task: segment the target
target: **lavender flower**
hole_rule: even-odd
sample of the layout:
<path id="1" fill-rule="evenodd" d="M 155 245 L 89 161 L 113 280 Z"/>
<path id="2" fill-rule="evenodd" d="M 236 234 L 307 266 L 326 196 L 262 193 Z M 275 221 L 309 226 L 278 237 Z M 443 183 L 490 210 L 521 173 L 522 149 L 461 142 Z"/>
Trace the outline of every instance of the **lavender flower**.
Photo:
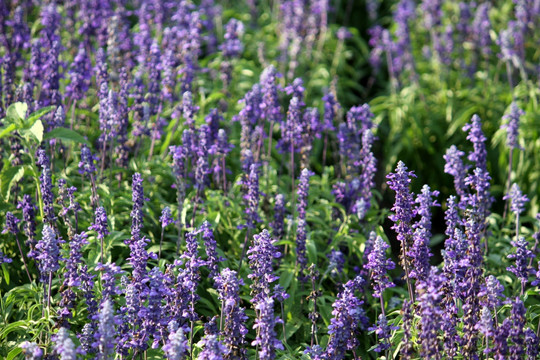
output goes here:
<path id="1" fill-rule="evenodd" d="M 81 150 L 81 159 L 78 165 L 80 174 L 93 174 L 96 172 L 95 161 L 99 159 L 99 158 L 93 155 L 92 154 L 90 150 L 87 146 L 83 144 Z"/>
<path id="2" fill-rule="evenodd" d="M 440 205 L 431 197 L 435 197 L 440 193 L 437 191 L 431 191 L 429 185 L 424 185 L 421 192 L 416 199 L 417 206 L 416 213 L 420 215 L 421 219 L 414 225 L 414 232 L 413 237 L 414 241 L 413 245 L 408 254 L 412 260 L 412 270 L 409 275 L 413 278 L 420 280 L 424 280 L 429 273 L 430 266 L 429 263 L 429 259 L 432 255 L 429 248 L 429 244 L 431 237 L 431 207 Z"/>
<path id="3" fill-rule="evenodd" d="M 53 228 L 47 224 L 43 226 L 42 235 L 42 239 L 36 244 L 36 250 L 38 254 L 35 258 L 38 262 L 38 267 L 41 274 L 42 281 L 48 276 L 60 268 L 59 262 L 61 258 L 59 243 L 64 242 L 58 238 Z"/>
<path id="4" fill-rule="evenodd" d="M 115 318 L 113 304 L 111 300 L 107 299 L 103 304 L 98 316 L 99 324 L 95 335 L 96 341 L 96 346 L 98 349 L 98 360 L 108 360 L 114 358 L 114 351 L 116 343 L 116 333 L 115 329 L 117 320 Z"/>
<path id="5" fill-rule="evenodd" d="M 144 196 L 142 183 L 143 181 L 142 177 L 139 173 L 135 173 L 132 178 L 132 195 L 133 207 L 131 213 L 132 222 L 131 231 L 133 238 L 139 238 L 143 223 L 143 214 L 142 209 L 144 202 L 146 199 Z"/>
<path id="6" fill-rule="evenodd" d="M 52 225 L 56 219 L 53 206 L 54 202 L 54 196 L 52 192 L 53 185 L 52 184 L 52 177 L 49 160 L 46 155 L 45 150 L 39 149 L 36 154 L 37 159 L 36 164 L 42 168 L 42 172 L 40 176 L 40 185 L 41 193 L 43 204 L 44 220 L 47 224 Z"/>
<path id="7" fill-rule="evenodd" d="M 510 318 L 512 326 L 509 335 L 512 342 L 509 351 L 509 359 L 522 359 L 525 352 L 525 335 L 524 331 L 526 322 L 526 310 L 522 300 L 520 298 L 516 297 L 514 301 L 512 301 L 512 306 Z"/>
<path id="8" fill-rule="evenodd" d="M 242 22 L 235 19 L 231 19 L 225 26 L 224 43 L 219 47 L 222 51 L 225 58 L 231 58 L 238 57 L 241 53 L 243 49 L 243 45 L 241 39 L 244 32 L 244 26 Z"/>
<path id="9" fill-rule="evenodd" d="M 285 202 L 283 194 L 277 194 L 275 198 L 274 213 L 274 220 L 271 224 L 273 231 L 273 235 L 277 240 L 281 239 L 284 235 L 284 228 L 285 206 Z"/>
<path id="10" fill-rule="evenodd" d="M 442 359 L 442 349 L 437 334 L 442 327 L 443 313 L 440 307 L 443 297 L 442 286 L 446 280 L 444 276 L 438 273 L 437 269 L 433 267 L 430 272 L 429 276 L 423 281 L 419 281 L 417 288 L 419 295 L 419 299 L 421 311 L 421 333 L 420 337 L 422 346 L 421 353 L 422 357 L 432 359 Z"/>
<path id="11" fill-rule="evenodd" d="M 353 280 L 349 280 L 343 287 L 333 304 L 332 318 L 328 327 L 328 332 L 330 336 L 326 352 L 326 358 L 333 360 L 343 360 L 347 350 L 355 349 L 358 345 L 357 333 L 364 325 L 366 320 L 362 306 L 363 302 L 355 295 L 355 291 L 361 289 L 364 282 L 359 276 Z"/>
<path id="12" fill-rule="evenodd" d="M 529 201 L 528 196 L 522 193 L 519 187 L 516 183 L 513 183 L 510 189 L 509 193 L 504 196 L 503 199 L 504 200 L 510 199 L 511 203 L 510 207 L 511 211 L 515 213 L 517 218 L 525 209 L 525 204 Z"/>
<path id="13" fill-rule="evenodd" d="M 468 132 L 467 138 L 473 145 L 473 151 L 469 153 L 468 158 L 471 161 L 475 163 L 475 167 L 487 172 L 486 161 L 487 163 L 487 152 L 484 144 L 487 139 L 482 131 L 482 127 L 481 120 L 478 115 L 473 115 L 470 122 L 463 127 L 463 131 Z"/>
<path id="14" fill-rule="evenodd" d="M 261 221 L 259 214 L 259 201 L 261 194 L 259 188 L 259 175 L 258 164 L 251 164 L 246 186 L 247 190 L 246 194 L 243 196 L 246 206 L 245 210 L 246 218 L 246 224 L 240 227 L 245 227 L 251 230 L 256 228 L 256 224 Z"/>
<path id="15" fill-rule="evenodd" d="M 219 270 L 218 263 L 226 260 L 217 254 L 217 245 L 211 225 L 208 221 L 204 221 L 200 228 L 205 247 L 205 251 L 207 256 L 206 265 L 210 271 L 209 278 L 213 279 L 219 274 Z"/>
<path id="16" fill-rule="evenodd" d="M 395 263 L 390 259 L 386 259 L 386 251 L 390 246 L 379 236 L 377 236 L 374 245 L 374 247 L 370 252 L 368 256 L 368 262 L 365 266 L 366 268 L 371 270 L 370 272 L 374 290 L 373 295 L 375 297 L 382 297 L 382 294 L 386 288 L 395 286 L 387 274 L 387 271 L 395 268 Z"/>
<path id="17" fill-rule="evenodd" d="M 252 280 L 251 290 L 252 288 L 251 294 L 253 298 L 252 303 L 257 304 L 265 298 L 271 296 L 271 291 L 270 284 L 279 278 L 273 273 L 273 259 L 282 256 L 274 245 L 275 240 L 271 238 L 269 231 L 265 229 L 259 234 L 254 235 L 252 245 L 247 252 L 249 261 L 249 266 L 252 271 L 253 272 L 247 276 Z"/>
<path id="18" fill-rule="evenodd" d="M 485 280 L 485 285 L 481 287 L 481 291 L 478 294 L 479 297 L 483 298 L 482 305 L 487 307 L 492 310 L 501 305 L 502 301 L 499 299 L 504 298 L 504 287 L 498 280 L 495 276 L 489 275 Z"/>
<path id="19" fill-rule="evenodd" d="M 197 360 L 223 360 L 225 355 L 227 352 L 227 348 L 222 344 L 217 335 L 205 335 L 201 341 L 204 347 L 202 351 L 198 354 Z"/>
<path id="20" fill-rule="evenodd" d="M 466 154 L 462 151 L 458 150 L 456 146 L 452 145 L 446 152 L 446 153 L 443 157 L 446 162 L 444 168 L 444 172 L 453 176 L 454 178 L 454 186 L 457 193 L 460 198 L 460 202 L 463 201 L 466 195 L 466 191 L 465 176 L 469 168 L 468 166 L 464 165 L 461 157 Z"/>
<path id="21" fill-rule="evenodd" d="M 227 349 L 228 357 L 235 358 L 244 358 L 246 353 L 244 346 L 245 342 L 245 336 L 248 332 L 245 323 L 248 318 L 244 312 L 244 308 L 240 306 L 241 301 L 239 294 L 240 287 L 243 283 L 242 278 L 239 279 L 236 271 L 227 268 L 222 270 L 220 275 L 215 278 L 215 285 L 219 295 L 219 298 L 222 303 L 222 319 L 223 325 L 222 329 L 223 343 Z"/>
<path id="22" fill-rule="evenodd" d="M 18 234 L 19 233 L 19 229 L 18 224 L 19 224 L 21 220 L 14 216 L 13 213 L 8 211 L 6 215 L 5 225 L 2 231 L 2 234 L 10 233 L 14 235 Z"/>
<path id="23" fill-rule="evenodd" d="M 25 341 L 20 346 L 25 356 L 25 360 L 39 360 L 41 359 L 43 355 L 43 351 L 35 342 L 31 342 Z"/>
<path id="24" fill-rule="evenodd" d="M 484 306 L 482 309 L 479 323 L 475 325 L 475 328 L 487 338 L 494 336 L 493 316 L 490 309 L 488 307 Z"/>
<path id="25" fill-rule="evenodd" d="M 94 221 L 89 228 L 89 230 L 93 230 L 97 232 L 97 235 L 98 239 L 102 240 L 106 237 L 105 236 L 109 234 L 108 227 L 107 219 L 107 215 L 104 207 L 101 206 L 96 209 L 95 215 L 95 219 Z"/>
<path id="26" fill-rule="evenodd" d="M 92 68 L 90 59 L 86 52 L 85 42 L 81 42 L 79 45 L 78 51 L 74 58 L 69 70 L 70 82 L 66 87 L 66 95 L 77 101 L 83 99 L 90 86 L 90 81 L 92 77 Z"/>
<path id="27" fill-rule="evenodd" d="M 528 282 L 528 278 L 532 270 L 529 265 L 529 259 L 534 258 L 534 254 L 528 248 L 528 241 L 526 241 L 524 237 L 520 236 L 517 240 L 510 242 L 516 249 L 516 253 L 507 255 L 507 258 L 511 259 L 515 259 L 515 264 L 507 268 L 507 270 L 513 273 L 521 282 L 521 295 L 523 295 L 525 286 Z"/>
<path id="28" fill-rule="evenodd" d="M 380 313 L 376 326 L 371 327 L 367 329 L 370 331 L 374 331 L 380 343 L 372 350 L 378 353 L 383 352 L 391 348 L 390 339 L 392 335 L 391 332 L 400 329 L 396 326 L 390 326 L 385 315 Z"/>
<path id="29" fill-rule="evenodd" d="M 163 208 L 160 219 L 161 224 L 162 228 L 166 228 L 166 227 L 174 222 L 170 208 L 170 207 L 167 206 Z"/>
<path id="30" fill-rule="evenodd" d="M 391 227 L 397 232 L 397 238 L 401 243 L 401 261 L 406 273 L 409 290 L 409 294 L 413 299 L 413 294 L 409 279 L 411 262 L 407 255 L 412 241 L 413 233 L 411 221 L 416 214 L 416 210 L 413 206 L 414 202 L 413 194 L 409 191 L 409 185 L 411 181 L 410 177 L 415 177 L 414 173 L 407 171 L 407 168 L 403 162 L 399 161 L 396 169 L 396 173 L 391 173 L 387 176 L 389 188 L 396 192 L 395 202 L 392 210 L 394 213 L 389 217 L 395 224 Z"/>
<path id="31" fill-rule="evenodd" d="M 68 330 L 66 328 L 62 327 L 55 336 L 55 346 L 54 346 L 56 354 L 58 355 L 60 360 L 77 360 L 77 351 L 73 342 L 70 338 Z"/>
<path id="32" fill-rule="evenodd" d="M 525 115 L 525 112 L 519 108 L 515 102 L 512 102 L 509 113 L 503 116 L 503 120 L 507 120 L 507 124 L 501 126 L 501 128 L 505 128 L 507 131 L 507 144 L 508 148 L 513 149 L 521 149 L 519 142 L 519 130 L 520 120 L 523 115 Z"/>
<path id="33" fill-rule="evenodd" d="M 266 297 L 257 303 L 255 308 L 258 312 L 259 316 L 255 321 L 254 328 L 258 330 L 256 339 L 252 343 L 253 346 L 260 346 L 259 357 L 262 360 L 270 360 L 275 359 L 275 350 L 278 349 L 283 350 L 283 344 L 276 338 L 275 325 L 280 323 L 283 321 L 274 315 L 274 300 L 270 297 Z"/>
<path id="34" fill-rule="evenodd" d="M 297 207 L 298 215 L 298 222 L 296 242 L 297 254 L 297 262 L 300 266 L 299 272 L 302 278 L 307 265 L 306 250 L 306 240 L 307 236 L 306 231 L 306 209 L 308 204 L 309 186 L 309 179 L 314 173 L 307 169 L 303 169 L 301 173 L 297 191 L 298 197 Z"/>
<path id="35" fill-rule="evenodd" d="M 173 320 L 168 324 L 169 332 L 168 340 L 163 347 L 163 350 L 168 360 L 182 360 L 186 358 L 189 347 L 188 348 L 187 340 L 184 334 L 184 329 L 178 326 L 177 322 Z"/>

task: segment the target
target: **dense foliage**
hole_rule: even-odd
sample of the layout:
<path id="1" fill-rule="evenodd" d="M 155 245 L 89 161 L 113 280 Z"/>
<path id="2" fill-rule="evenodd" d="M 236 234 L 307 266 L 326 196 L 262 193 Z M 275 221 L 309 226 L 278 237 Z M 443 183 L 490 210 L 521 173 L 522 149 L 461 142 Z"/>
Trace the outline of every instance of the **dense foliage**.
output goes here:
<path id="1" fill-rule="evenodd" d="M 471 3 L 434 0 L 367 1 L 291 0 L 256 1 L 86 0 L 62 1 L 5 0 L 0 2 L 0 211 L 3 228 L 0 244 L 0 357 L 8 359 L 262 359 L 538 359 L 540 350 L 540 265 L 538 261 L 540 172 L 538 49 L 540 8 L 537 2 L 524 0 Z"/>

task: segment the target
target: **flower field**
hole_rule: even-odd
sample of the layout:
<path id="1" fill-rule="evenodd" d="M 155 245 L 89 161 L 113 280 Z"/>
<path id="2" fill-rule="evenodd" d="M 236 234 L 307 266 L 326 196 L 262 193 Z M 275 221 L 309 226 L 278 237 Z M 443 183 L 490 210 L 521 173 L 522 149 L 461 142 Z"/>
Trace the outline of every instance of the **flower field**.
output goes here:
<path id="1" fill-rule="evenodd" d="M 462 2 L 435 0 L 155 0 L 0 0 L 0 359 L 270 360 L 415 359 L 540 359 L 540 51 L 540 2 L 530 0 Z"/>

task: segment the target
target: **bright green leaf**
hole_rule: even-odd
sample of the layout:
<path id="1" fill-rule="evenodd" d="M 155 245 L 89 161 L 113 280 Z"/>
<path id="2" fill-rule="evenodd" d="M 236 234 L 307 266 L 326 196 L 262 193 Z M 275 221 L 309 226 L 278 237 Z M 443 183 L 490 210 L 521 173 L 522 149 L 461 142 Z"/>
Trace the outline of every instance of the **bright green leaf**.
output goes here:
<path id="1" fill-rule="evenodd" d="M 45 134 L 42 140 L 57 139 L 67 142 L 73 142 L 85 144 L 91 146 L 89 142 L 82 136 L 78 133 L 72 130 L 62 127 L 58 127 Z"/>
<path id="2" fill-rule="evenodd" d="M 10 192 L 12 186 L 23 177 L 25 169 L 24 166 L 15 166 L 8 168 L 3 171 L 0 176 L 0 190 L 3 197 L 6 201 L 9 200 Z"/>

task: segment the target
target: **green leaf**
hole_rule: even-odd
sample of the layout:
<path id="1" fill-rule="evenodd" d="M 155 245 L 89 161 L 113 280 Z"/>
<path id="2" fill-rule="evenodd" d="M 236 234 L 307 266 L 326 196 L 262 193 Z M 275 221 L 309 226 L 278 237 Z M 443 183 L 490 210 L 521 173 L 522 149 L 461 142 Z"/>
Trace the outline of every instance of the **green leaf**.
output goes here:
<path id="1" fill-rule="evenodd" d="M 2 265 L 2 267 L 4 278 L 4 279 L 7 285 L 11 284 L 10 283 L 10 275 L 7 267 L 4 262 Z"/>
<path id="2" fill-rule="evenodd" d="M 24 120 L 26 116 L 26 112 L 28 108 L 26 104 L 21 102 L 17 102 L 9 106 L 6 112 L 6 119 L 9 123 L 13 123 L 14 122 L 18 125 L 22 127 L 23 123 L 23 119 Z"/>
<path id="3" fill-rule="evenodd" d="M 0 178 L 0 190 L 3 197 L 6 201 L 9 200 L 10 192 L 11 188 L 15 182 L 19 181 L 23 177 L 25 170 L 24 166 L 14 166 L 2 171 Z"/>
<path id="4" fill-rule="evenodd" d="M 39 143 L 41 143 L 43 139 L 44 128 L 41 120 L 38 119 L 33 125 L 31 128 L 22 132 L 22 135 L 27 138 L 31 137 L 37 141 Z"/>
<path id="5" fill-rule="evenodd" d="M 18 127 L 14 124 L 10 124 L 9 126 L 4 129 L 0 133 L 0 138 L 2 138 L 8 135 Z"/>
<path id="6" fill-rule="evenodd" d="M 42 140 L 57 139 L 67 142 L 73 142 L 85 144 L 91 146 L 89 142 L 82 136 L 78 133 L 72 130 L 62 127 L 58 127 L 45 134 Z"/>
<path id="7" fill-rule="evenodd" d="M 17 347 L 10 351 L 6 359 L 7 360 L 12 360 L 16 358 L 22 351 L 23 350 L 19 347 Z"/>
<path id="8" fill-rule="evenodd" d="M 52 106 L 48 106 L 40 109 L 29 115 L 29 116 L 26 120 L 26 124 L 30 126 L 31 125 L 32 125 L 39 119 L 44 115 L 48 113 L 54 109 L 56 107 Z"/>

